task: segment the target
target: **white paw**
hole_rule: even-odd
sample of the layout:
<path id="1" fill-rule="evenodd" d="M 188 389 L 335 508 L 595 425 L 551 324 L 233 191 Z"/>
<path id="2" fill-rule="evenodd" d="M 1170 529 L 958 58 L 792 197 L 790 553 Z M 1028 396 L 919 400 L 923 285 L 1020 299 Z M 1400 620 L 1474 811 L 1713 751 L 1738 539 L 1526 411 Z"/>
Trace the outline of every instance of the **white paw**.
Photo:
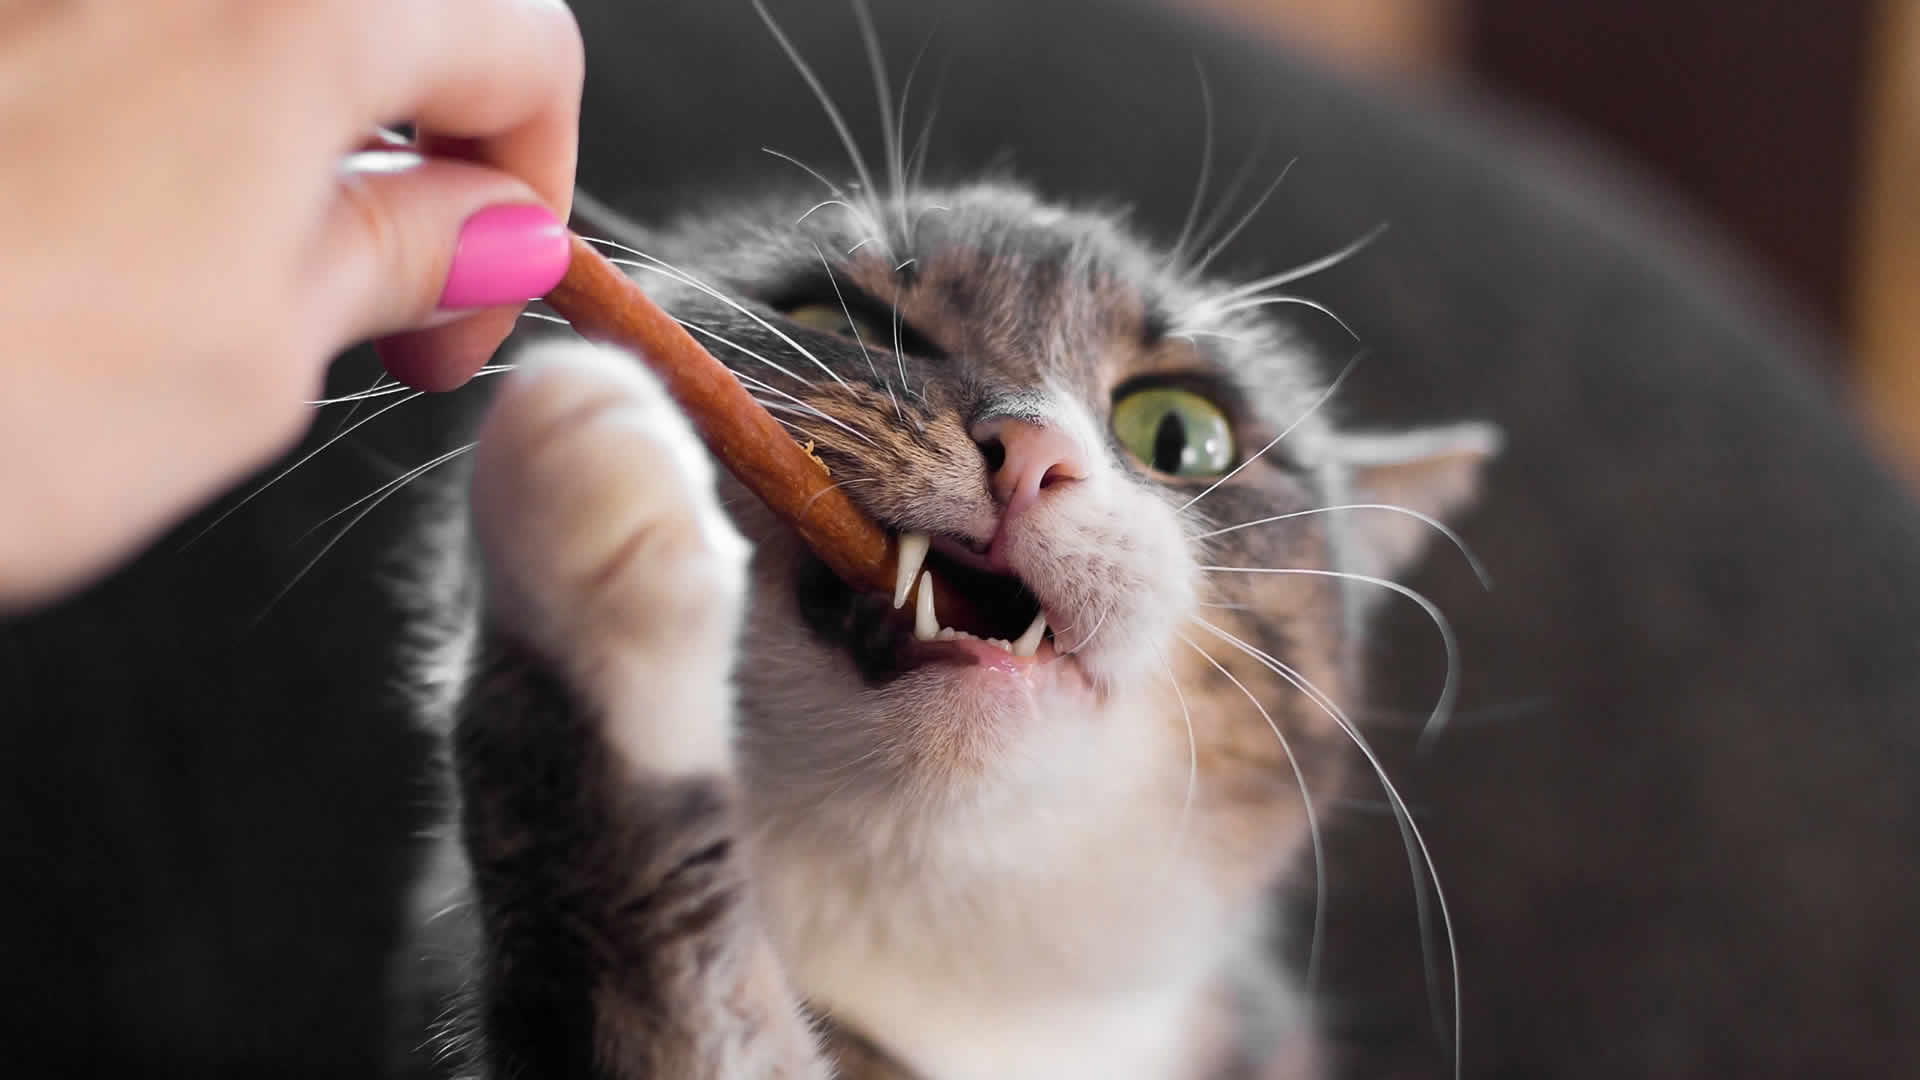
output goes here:
<path id="1" fill-rule="evenodd" d="M 641 362 L 619 350 L 580 343 L 554 343 L 525 351 L 482 428 L 474 472 L 473 513 L 487 572 L 489 616 L 498 627 L 519 636 L 571 675 L 573 686 L 605 715 L 613 741 L 640 769 L 677 774 L 726 768 L 730 735 L 728 678 L 744 597 L 749 546 L 724 515 L 715 496 L 713 466 L 685 418 Z"/>

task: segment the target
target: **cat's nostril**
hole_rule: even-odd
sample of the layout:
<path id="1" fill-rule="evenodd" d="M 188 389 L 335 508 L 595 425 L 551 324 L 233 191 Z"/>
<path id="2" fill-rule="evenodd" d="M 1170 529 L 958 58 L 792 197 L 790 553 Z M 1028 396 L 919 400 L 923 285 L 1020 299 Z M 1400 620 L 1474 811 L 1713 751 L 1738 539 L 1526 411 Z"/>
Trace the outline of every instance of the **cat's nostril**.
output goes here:
<path id="1" fill-rule="evenodd" d="M 997 473 L 1004 466 L 1006 455 L 1005 443 L 997 436 L 991 436 L 986 439 L 976 442 L 983 456 L 989 474 Z"/>
<path id="2" fill-rule="evenodd" d="M 976 423 L 972 435 L 988 467 L 989 487 L 1009 518 L 1023 509 L 1044 491 L 1090 475 L 1086 457 L 1078 443 L 1066 430 L 1052 425 L 1005 418 Z"/>

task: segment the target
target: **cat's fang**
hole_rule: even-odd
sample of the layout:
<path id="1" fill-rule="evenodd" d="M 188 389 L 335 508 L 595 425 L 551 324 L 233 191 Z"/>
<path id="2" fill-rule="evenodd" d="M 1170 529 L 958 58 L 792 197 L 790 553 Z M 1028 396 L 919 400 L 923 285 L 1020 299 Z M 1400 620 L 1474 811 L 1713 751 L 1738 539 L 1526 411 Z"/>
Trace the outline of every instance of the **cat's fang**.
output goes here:
<path id="1" fill-rule="evenodd" d="M 920 576 L 916 608 L 914 632 L 916 639 L 923 641 L 931 641 L 936 639 L 940 631 L 935 612 L 930 572 L 922 572 Z"/>
<path id="2" fill-rule="evenodd" d="M 920 571 L 930 547 L 930 536 L 927 532 L 909 531 L 900 534 L 898 542 L 896 580 L 893 596 L 893 607 L 897 610 L 903 606 Z"/>
<path id="3" fill-rule="evenodd" d="M 1036 614 L 1031 624 L 1012 644 L 1009 650 L 1013 655 L 1021 657 L 1031 657 L 1035 655 L 1046 630 L 1045 612 L 1043 611 Z"/>

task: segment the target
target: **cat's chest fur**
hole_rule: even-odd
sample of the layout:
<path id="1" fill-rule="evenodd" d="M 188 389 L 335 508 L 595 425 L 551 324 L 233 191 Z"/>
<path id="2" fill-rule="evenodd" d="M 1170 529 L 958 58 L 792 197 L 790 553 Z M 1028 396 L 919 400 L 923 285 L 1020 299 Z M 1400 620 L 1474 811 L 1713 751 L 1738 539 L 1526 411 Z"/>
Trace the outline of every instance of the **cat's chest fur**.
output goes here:
<path id="1" fill-rule="evenodd" d="M 1180 793 L 1142 789 L 1128 756 L 1175 752 L 1150 723 L 1114 724 L 1102 735 L 1085 730 L 1086 716 L 1060 716 L 1052 755 L 1099 766 L 1105 784 L 1057 778 L 1063 798 L 1003 817 L 982 809 L 974 822 L 917 836 L 767 828 L 758 844 L 781 849 L 781 858 L 753 857 L 756 900 L 777 952 L 803 998 L 855 1037 L 875 1060 L 912 1077 L 1155 1078 L 1216 1075 L 1213 1066 L 1257 1008 L 1262 1027 L 1294 1026 L 1300 1013 L 1290 995 L 1271 994 L 1249 1003 L 1234 983 L 1234 953 L 1259 953 L 1265 924 L 1214 895 L 1206 880 L 1182 865 L 1182 830 L 1158 808 Z M 816 844 L 805 858 L 794 858 L 795 844 Z"/>

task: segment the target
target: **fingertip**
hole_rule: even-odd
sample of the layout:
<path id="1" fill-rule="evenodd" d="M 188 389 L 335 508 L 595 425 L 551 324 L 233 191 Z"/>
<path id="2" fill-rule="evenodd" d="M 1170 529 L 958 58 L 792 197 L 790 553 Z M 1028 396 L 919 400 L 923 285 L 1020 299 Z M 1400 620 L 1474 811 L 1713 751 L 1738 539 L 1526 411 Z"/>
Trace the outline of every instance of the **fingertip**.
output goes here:
<path id="1" fill-rule="evenodd" d="M 551 210 L 537 203 L 511 203 L 489 206 L 474 213 L 462 224 L 438 305 L 442 311 L 486 308 L 505 303 L 516 303 L 545 294 L 557 284 L 568 269 L 572 249 L 564 223 Z"/>
<path id="2" fill-rule="evenodd" d="M 393 335 L 377 340 L 373 347 L 390 375 L 403 384 L 421 391 L 440 392 L 461 388 L 484 366 L 512 329 L 521 309 L 517 306 L 476 313 L 458 322 L 430 329 Z"/>

